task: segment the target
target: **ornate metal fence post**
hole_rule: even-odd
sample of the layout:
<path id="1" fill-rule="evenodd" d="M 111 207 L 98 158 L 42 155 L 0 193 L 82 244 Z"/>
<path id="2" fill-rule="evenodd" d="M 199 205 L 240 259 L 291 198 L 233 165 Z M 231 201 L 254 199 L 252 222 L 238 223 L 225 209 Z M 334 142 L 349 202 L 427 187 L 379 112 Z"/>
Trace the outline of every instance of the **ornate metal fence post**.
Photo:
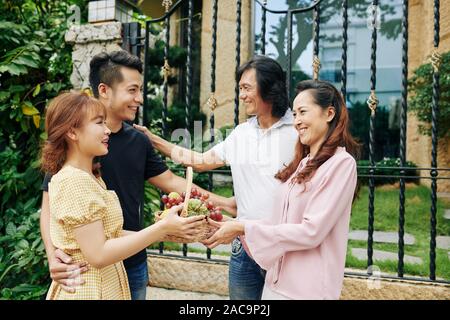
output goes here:
<path id="1" fill-rule="evenodd" d="M 348 29 L 348 0 L 343 0 L 342 8 L 343 12 L 343 26 L 342 35 L 342 55 L 341 78 L 341 91 L 343 98 L 346 103 L 347 100 L 346 96 L 347 78 L 347 43 L 348 37 L 347 33 Z"/>
<path id="2" fill-rule="evenodd" d="M 320 21 L 320 2 L 314 9 L 314 37 L 313 68 L 313 79 L 318 81 L 319 77 L 320 66 L 319 51 L 319 43 Z"/>
<path id="3" fill-rule="evenodd" d="M 378 100 L 376 96 L 376 60 L 377 38 L 377 20 L 378 0 L 373 0 L 372 4 L 373 24 L 371 50 L 371 77 L 370 79 L 371 93 L 367 101 L 368 106 L 371 111 L 370 121 L 369 142 L 369 160 L 370 164 L 369 177 L 369 200 L 368 233 L 368 255 L 367 266 L 369 267 L 373 265 L 373 243 L 374 221 L 374 205 L 375 189 L 374 172 L 375 162 L 374 155 L 375 133 L 375 123 L 376 109 L 378 104 Z"/>
<path id="4" fill-rule="evenodd" d="M 433 84 L 432 107 L 432 150 L 431 154 L 432 158 L 431 163 L 431 169 L 430 173 L 431 177 L 431 200 L 430 233 L 430 279 L 435 281 L 436 277 L 435 273 L 436 269 L 436 228 L 437 220 L 436 222 L 437 202 L 437 177 L 438 173 L 437 168 L 438 127 L 439 107 L 439 98 L 440 94 L 439 79 L 440 77 L 439 70 L 441 62 L 441 56 L 438 51 L 440 36 L 440 0 L 434 0 L 434 47 L 431 59 L 433 70 Z"/>
<path id="5" fill-rule="evenodd" d="M 215 140 L 214 132 L 215 120 L 214 112 L 218 105 L 217 100 L 215 96 L 216 74 L 216 58 L 217 36 L 217 27 L 218 5 L 218 0 L 213 0 L 212 28 L 212 40 L 211 63 L 211 91 L 210 96 L 207 103 L 211 111 L 210 122 L 210 130 L 211 134 L 210 141 L 211 147 Z M 209 172 L 208 176 L 209 180 L 208 187 L 209 191 L 213 191 L 213 173 Z M 211 260 L 211 249 L 207 248 L 207 258 Z"/>
<path id="6" fill-rule="evenodd" d="M 403 0 L 403 10 L 402 31 L 403 35 L 402 42 L 402 92 L 400 124 L 400 143 L 399 141 L 400 148 L 399 152 L 400 158 L 400 167 L 405 167 L 406 163 L 406 133 L 407 111 L 407 88 L 408 66 L 408 0 Z M 405 176 L 405 172 L 402 168 L 400 171 L 401 178 L 400 179 L 399 208 L 399 219 L 398 262 L 398 276 L 403 278 L 404 268 L 404 228 L 405 220 L 404 216 L 405 212 L 405 179 L 402 177 Z"/>
<path id="7" fill-rule="evenodd" d="M 242 2 L 241 0 L 237 0 L 236 3 L 237 6 L 236 11 L 236 55 L 235 59 L 236 63 L 236 70 L 235 74 L 237 74 L 237 71 L 240 65 L 240 56 L 241 34 L 241 12 Z M 235 101 L 234 118 L 234 122 L 235 128 L 239 123 L 239 86 L 238 79 L 236 79 L 235 92 Z"/>
<path id="8" fill-rule="evenodd" d="M 267 12 L 266 8 L 267 4 L 267 0 L 265 0 L 264 2 L 263 0 L 263 5 L 261 6 L 262 12 L 262 17 L 261 36 L 261 54 L 264 55 L 265 55 L 265 49 L 266 31 L 266 16 Z"/>

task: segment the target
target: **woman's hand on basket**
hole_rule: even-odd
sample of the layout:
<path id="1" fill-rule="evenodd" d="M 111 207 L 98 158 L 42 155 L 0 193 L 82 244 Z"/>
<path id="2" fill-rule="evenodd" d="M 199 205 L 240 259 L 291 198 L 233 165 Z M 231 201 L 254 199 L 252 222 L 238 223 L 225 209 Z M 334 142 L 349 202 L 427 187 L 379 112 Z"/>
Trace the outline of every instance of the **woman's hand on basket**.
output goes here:
<path id="1" fill-rule="evenodd" d="M 186 240 L 193 239 L 197 234 L 197 229 L 204 224 L 205 216 L 201 215 L 197 216 L 193 216 L 185 218 L 178 216 L 178 212 L 182 210 L 183 206 L 179 205 L 171 208 L 165 217 L 159 222 L 163 224 L 163 227 L 166 235 L 181 237 L 185 238 Z"/>
<path id="2" fill-rule="evenodd" d="M 215 248 L 218 244 L 228 244 L 232 242 L 234 238 L 244 233 L 244 223 L 239 221 L 216 222 L 211 219 L 208 219 L 208 223 L 214 227 L 218 229 L 214 234 L 204 241 L 201 242 L 206 246 L 211 249 Z"/>

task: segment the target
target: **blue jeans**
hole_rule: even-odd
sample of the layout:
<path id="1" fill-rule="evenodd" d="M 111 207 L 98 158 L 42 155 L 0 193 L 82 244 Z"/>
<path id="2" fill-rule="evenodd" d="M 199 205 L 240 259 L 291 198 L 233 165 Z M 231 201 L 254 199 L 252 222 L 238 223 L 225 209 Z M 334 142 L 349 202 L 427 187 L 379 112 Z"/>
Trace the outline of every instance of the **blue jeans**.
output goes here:
<path id="1" fill-rule="evenodd" d="M 149 280 L 147 266 L 147 261 L 144 262 L 130 268 L 126 268 L 127 275 L 130 289 L 131 295 L 132 300 L 146 300 L 146 290 Z"/>
<path id="2" fill-rule="evenodd" d="M 230 300 L 260 300 L 261 298 L 265 280 L 266 271 L 261 268 L 253 259 L 249 257 L 238 238 L 236 238 L 232 244 L 232 249 L 229 267 L 229 292 Z"/>

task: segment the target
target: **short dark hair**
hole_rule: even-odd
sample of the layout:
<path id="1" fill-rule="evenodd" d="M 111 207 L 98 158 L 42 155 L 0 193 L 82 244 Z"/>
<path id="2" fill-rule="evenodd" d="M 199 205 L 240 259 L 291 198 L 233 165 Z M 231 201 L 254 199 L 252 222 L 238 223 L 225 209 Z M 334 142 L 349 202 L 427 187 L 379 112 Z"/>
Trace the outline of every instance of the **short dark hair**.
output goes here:
<path id="1" fill-rule="evenodd" d="M 127 67 L 138 71 L 142 74 L 143 68 L 142 63 L 138 57 L 129 53 L 129 52 L 123 50 L 119 50 L 108 53 L 104 52 L 100 53 L 94 56 L 90 62 L 90 67 L 89 80 L 91 88 L 95 97 L 98 98 L 99 94 L 98 89 L 99 83 L 104 83 L 110 86 L 123 80 L 122 72 L 120 71 L 121 67 Z"/>
<path id="2" fill-rule="evenodd" d="M 289 107 L 289 101 L 287 96 L 286 75 L 279 63 L 275 60 L 265 56 L 257 55 L 250 60 L 239 67 L 236 76 L 238 82 L 245 71 L 252 69 L 256 70 L 256 77 L 259 94 L 264 101 L 272 104 L 272 116 L 279 118 L 285 115 L 286 112 Z"/>

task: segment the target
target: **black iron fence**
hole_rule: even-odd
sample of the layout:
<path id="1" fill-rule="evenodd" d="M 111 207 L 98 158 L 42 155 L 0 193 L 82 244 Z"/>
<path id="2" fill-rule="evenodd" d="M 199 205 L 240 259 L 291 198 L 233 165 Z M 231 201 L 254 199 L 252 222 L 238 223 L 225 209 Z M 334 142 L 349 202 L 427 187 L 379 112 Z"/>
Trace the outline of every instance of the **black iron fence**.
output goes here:
<path id="1" fill-rule="evenodd" d="M 399 180 L 398 243 L 398 255 L 397 278 L 407 279 L 404 275 L 405 231 L 405 182 L 410 179 L 431 179 L 429 270 L 428 278 L 409 278 L 415 280 L 450 283 L 445 280 L 436 280 L 436 246 L 437 180 L 450 180 L 448 176 L 440 176 L 444 172 L 449 172 L 450 168 L 437 168 L 437 153 L 438 139 L 437 130 L 439 111 L 439 69 L 440 57 L 437 51 L 440 39 L 439 0 L 429 1 L 434 9 L 434 49 L 432 58 L 433 70 L 433 89 L 431 130 L 432 136 L 431 167 L 410 168 L 406 166 L 406 131 L 408 106 L 407 102 L 408 90 L 407 86 L 408 66 L 408 0 L 402 0 L 402 21 L 401 25 L 402 45 L 400 138 L 399 145 L 399 153 L 400 165 L 396 167 L 377 167 L 374 159 L 375 124 L 378 102 L 376 89 L 377 71 L 377 44 L 376 11 L 380 1 L 373 0 L 371 4 L 373 21 L 373 27 L 371 35 L 370 62 L 370 94 L 367 100 L 367 104 L 370 110 L 369 145 L 369 166 L 358 166 L 359 178 L 368 178 L 368 214 L 367 273 L 348 273 L 349 275 L 370 276 L 373 262 L 375 207 L 375 178 L 393 178 Z M 187 12 L 186 16 L 179 17 L 187 20 L 187 41 L 186 46 L 187 58 L 184 75 L 185 79 L 185 126 L 189 128 L 191 113 L 190 106 L 192 101 L 193 71 L 192 55 L 193 49 L 193 32 L 194 0 L 180 0 L 174 3 L 170 1 L 163 1 L 167 11 L 162 17 L 145 21 L 145 36 L 141 37 L 137 23 L 125 25 L 124 48 L 139 56 L 142 45 L 144 49 L 144 65 L 149 66 L 148 55 L 150 36 L 150 25 L 163 22 L 165 38 L 163 75 L 164 79 L 163 86 L 162 129 L 163 135 L 167 138 L 169 133 L 166 119 L 168 114 L 168 81 L 170 70 L 169 60 L 170 28 L 170 20 L 175 11 Z M 266 54 L 266 27 L 267 13 L 287 16 L 287 61 L 286 68 L 288 93 L 291 97 L 292 61 L 291 57 L 293 33 L 292 32 L 294 15 L 307 12 L 313 12 L 313 78 L 318 80 L 320 67 L 319 50 L 320 16 L 321 0 L 312 1 L 308 7 L 283 10 L 271 10 L 267 5 L 267 1 L 253 0 L 254 7 L 259 6 L 262 12 L 259 53 Z M 211 109 L 209 124 L 211 130 L 215 128 L 214 110 L 218 105 L 215 95 L 216 87 L 216 73 L 218 10 L 218 0 L 211 0 L 212 9 L 211 34 L 212 38 L 211 55 L 211 81 L 208 105 Z M 342 95 L 347 98 L 347 67 L 349 12 L 348 0 L 342 0 L 342 61 L 340 74 Z M 241 22 L 242 0 L 236 0 L 236 8 L 235 69 L 241 64 Z M 236 82 L 234 104 L 234 126 L 239 125 L 239 88 Z M 148 94 L 148 72 L 144 71 L 144 109 L 149 106 Z M 213 174 L 223 172 L 223 170 L 214 170 L 209 173 L 209 191 L 213 188 Z M 429 171 L 429 176 L 417 175 L 408 175 L 408 170 Z M 383 175 L 377 173 L 381 169 L 387 169 L 398 174 Z M 183 256 L 187 258 L 188 246 L 183 244 Z M 211 249 L 206 249 L 206 258 L 211 260 Z M 164 254 L 164 245 L 162 242 L 159 247 L 160 254 Z M 150 123 L 144 111 L 144 124 Z M 212 133 L 210 142 L 214 144 L 214 137 Z M 187 6 L 187 10 L 179 10 L 183 6 Z"/>

